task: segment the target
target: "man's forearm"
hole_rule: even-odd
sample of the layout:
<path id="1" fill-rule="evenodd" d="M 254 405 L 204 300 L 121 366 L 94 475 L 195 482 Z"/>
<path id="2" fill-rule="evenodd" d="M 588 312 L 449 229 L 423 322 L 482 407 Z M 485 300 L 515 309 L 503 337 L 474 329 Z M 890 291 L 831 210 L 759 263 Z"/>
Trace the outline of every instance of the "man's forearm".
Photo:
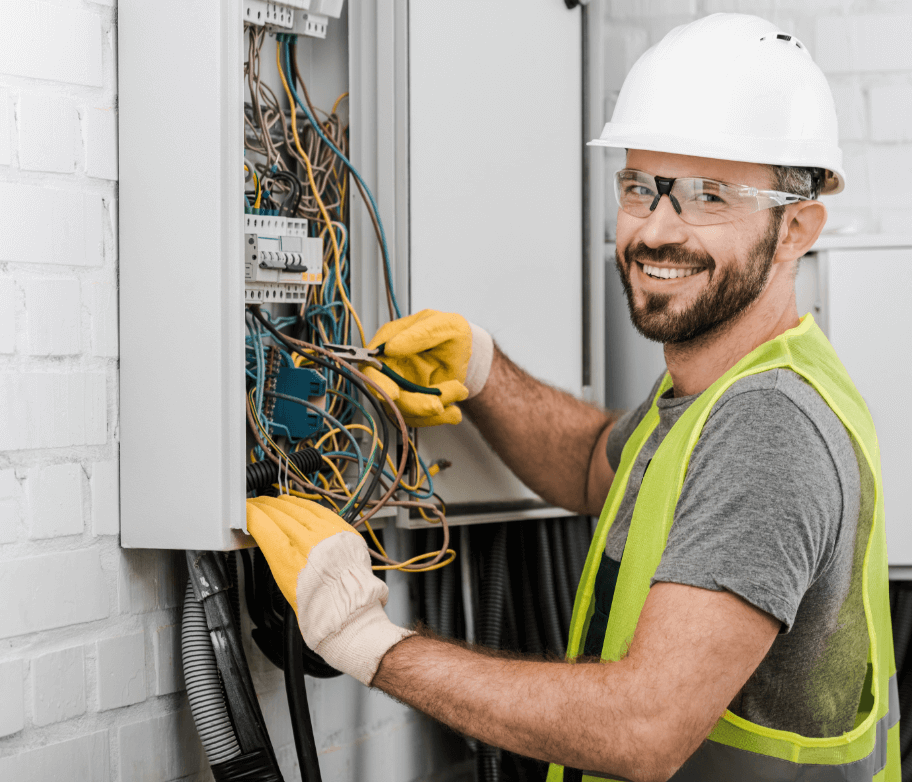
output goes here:
<path id="1" fill-rule="evenodd" d="M 604 447 L 607 430 L 616 418 L 598 408 L 537 380 L 526 373 L 495 347 L 490 374 L 482 393 L 461 405 L 494 450 L 524 483 L 552 504 L 582 513 L 598 514 L 607 491 L 607 484 L 602 480 L 590 480 L 590 469 L 596 449 Z"/>
<path id="2" fill-rule="evenodd" d="M 419 634 L 403 641 L 387 652 L 371 685 L 459 731 L 493 745 L 548 762 L 640 780 L 661 779 L 668 773 L 652 739 L 653 730 L 636 712 L 643 699 L 626 664 L 548 662 L 497 656 Z"/>

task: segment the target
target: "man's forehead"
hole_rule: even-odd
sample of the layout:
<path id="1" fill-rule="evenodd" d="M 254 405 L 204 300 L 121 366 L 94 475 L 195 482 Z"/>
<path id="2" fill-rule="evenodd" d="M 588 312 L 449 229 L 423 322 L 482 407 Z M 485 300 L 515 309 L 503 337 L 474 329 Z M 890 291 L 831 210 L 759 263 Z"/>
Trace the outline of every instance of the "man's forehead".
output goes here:
<path id="1" fill-rule="evenodd" d="M 668 178 L 691 177 L 702 177 L 737 184 L 747 184 L 762 188 L 770 187 L 771 183 L 770 167 L 762 164 L 707 158 L 646 150 L 628 149 L 625 166 L 655 175 Z"/>

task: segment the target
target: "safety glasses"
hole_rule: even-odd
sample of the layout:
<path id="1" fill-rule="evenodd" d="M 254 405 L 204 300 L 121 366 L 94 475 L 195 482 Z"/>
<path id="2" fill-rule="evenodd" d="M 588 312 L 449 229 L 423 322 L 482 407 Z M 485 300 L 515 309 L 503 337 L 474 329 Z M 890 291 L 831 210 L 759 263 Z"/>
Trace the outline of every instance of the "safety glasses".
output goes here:
<path id="1" fill-rule="evenodd" d="M 684 222 L 694 225 L 708 225 L 730 222 L 765 209 L 811 199 L 798 195 L 772 190 L 759 190 L 751 186 L 731 184 L 699 177 L 669 178 L 654 176 L 635 169 L 622 169 L 615 174 L 615 193 L 619 205 L 626 213 L 639 218 L 646 218 L 655 210 L 662 196 L 667 196 L 676 212 Z"/>

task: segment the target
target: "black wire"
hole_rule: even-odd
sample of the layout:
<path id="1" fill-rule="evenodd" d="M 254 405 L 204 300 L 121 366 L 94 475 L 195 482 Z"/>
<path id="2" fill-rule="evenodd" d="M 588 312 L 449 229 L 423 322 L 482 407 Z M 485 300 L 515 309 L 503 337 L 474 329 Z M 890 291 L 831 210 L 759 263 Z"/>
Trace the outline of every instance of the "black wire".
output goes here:
<path id="1" fill-rule="evenodd" d="M 330 361 L 315 353 L 311 353 L 306 357 L 312 362 L 324 367 L 348 380 L 361 392 L 363 397 L 372 405 L 377 412 L 379 421 L 383 430 L 381 452 L 379 463 L 381 466 L 385 464 L 389 448 L 389 433 L 385 417 L 385 411 L 380 403 L 361 381 L 345 368 Z M 351 523 L 363 510 L 379 483 L 382 469 L 374 472 L 373 477 L 365 488 L 361 502 L 355 502 L 343 518 Z M 258 305 L 254 305 L 249 308 L 254 317 L 264 325 L 271 334 L 291 352 L 300 352 L 299 348 L 291 343 L 263 314 Z"/>
<path id="2" fill-rule="evenodd" d="M 280 209 L 280 213 L 287 215 L 292 215 L 296 214 L 302 195 L 302 187 L 299 179 L 293 173 L 286 171 L 277 171 L 268 177 L 274 181 L 286 181 L 290 186 L 290 190 L 283 200 Z"/>
<path id="3" fill-rule="evenodd" d="M 303 654 L 304 642 L 299 629 L 295 613 L 291 605 L 287 603 L 285 613 L 285 641 L 284 648 L 286 693 L 288 701 L 295 744 L 303 782 L 322 782 L 306 691 Z"/>

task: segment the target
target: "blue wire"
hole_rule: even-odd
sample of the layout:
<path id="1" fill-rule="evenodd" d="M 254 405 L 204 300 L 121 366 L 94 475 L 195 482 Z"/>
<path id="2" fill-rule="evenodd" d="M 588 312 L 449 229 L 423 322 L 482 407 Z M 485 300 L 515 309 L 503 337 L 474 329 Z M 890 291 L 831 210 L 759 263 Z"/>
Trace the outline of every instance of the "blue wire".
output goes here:
<path id="1" fill-rule="evenodd" d="M 285 46 L 287 74 L 287 80 L 291 92 L 296 102 L 307 117 L 310 123 L 323 142 L 332 150 L 358 180 L 362 186 L 374 211 L 380 231 L 383 256 L 386 274 L 390 289 L 390 296 L 397 319 L 402 317 L 394 291 L 392 272 L 387 243 L 378 207 L 370 190 L 359 173 L 348 159 L 327 137 L 305 103 L 301 101 L 294 84 L 294 80 L 291 76 L 291 56 L 290 43 L 286 41 Z"/>
<path id="2" fill-rule="evenodd" d="M 354 449 L 354 453 L 357 457 L 359 466 L 359 482 L 365 470 L 364 463 L 364 458 L 352 434 L 334 417 L 321 408 L 305 400 L 279 393 L 275 393 L 275 397 L 298 403 L 316 412 L 324 418 L 331 424 L 333 428 L 337 428 L 348 437 Z"/>

